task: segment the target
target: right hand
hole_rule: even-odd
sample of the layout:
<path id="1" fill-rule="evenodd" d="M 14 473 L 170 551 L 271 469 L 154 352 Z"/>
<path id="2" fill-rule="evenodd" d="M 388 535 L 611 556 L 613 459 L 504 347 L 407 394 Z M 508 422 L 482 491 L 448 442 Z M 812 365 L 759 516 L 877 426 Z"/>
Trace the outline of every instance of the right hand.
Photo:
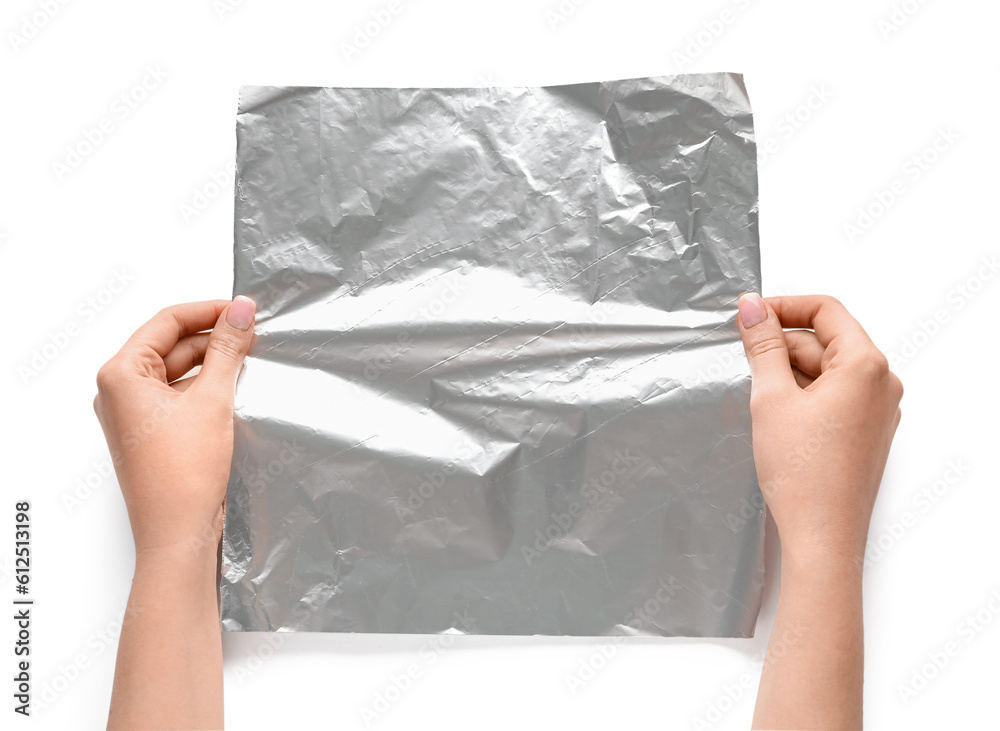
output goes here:
<path id="1" fill-rule="evenodd" d="M 253 338 L 255 303 L 247 297 L 237 297 L 234 301 L 218 300 L 169 306 L 140 328 L 98 373 L 98 394 L 93 404 L 108 443 L 130 519 L 138 560 L 163 552 L 175 557 L 177 547 L 186 552 L 193 547 L 214 563 L 222 533 L 223 505 L 233 454 L 233 402 L 236 382 Z M 197 365 L 203 366 L 198 376 L 182 378 Z"/>
<path id="2" fill-rule="evenodd" d="M 784 559 L 811 562 L 817 559 L 845 560 L 858 567 L 862 566 L 872 510 L 900 414 L 899 404 L 904 390 L 900 381 L 890 370 L 886 358 L 840 302 L 828 296 L 797 296 L 762 299 L 754 294 L 744 294 L 739 301 L 739 327 L 752 372 L 751 405 L 754 458 L 762 493 L 778 527 Z M 782 328 L 809 328 L 784 332 Z"/>

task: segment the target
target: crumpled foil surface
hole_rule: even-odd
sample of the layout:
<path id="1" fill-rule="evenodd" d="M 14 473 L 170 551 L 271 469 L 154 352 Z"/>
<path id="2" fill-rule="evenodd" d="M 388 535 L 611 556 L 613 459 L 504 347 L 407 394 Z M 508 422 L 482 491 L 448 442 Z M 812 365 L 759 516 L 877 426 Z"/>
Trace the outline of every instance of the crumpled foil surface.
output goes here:
<path id="1" fill-rule="evenodd" d="M 756 153 L 750 106 L 741 75 L 719 73 L 532 88 L 420 89 L 243 87 L 238 114 L 234 291 L 258 301 L 257 338 L 237 386 L 234 457 L 226 508 L 221 589 L 224 629 L 486 634 L 751 636 L 762 597 L 764 516 L 752 458 L 748 376 L 735 321 L 738 294 L 759 288 Z"/>

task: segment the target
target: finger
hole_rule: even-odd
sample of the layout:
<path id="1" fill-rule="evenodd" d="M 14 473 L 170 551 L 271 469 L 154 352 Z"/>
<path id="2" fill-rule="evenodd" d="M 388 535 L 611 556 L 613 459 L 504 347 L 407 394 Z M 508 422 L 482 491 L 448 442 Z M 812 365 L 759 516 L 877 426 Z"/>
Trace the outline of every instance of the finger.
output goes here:
<path id="1" fill-rule="evenodd" d="M 136 351 L 146 348 L 150 348 L 161 357 L 165 357 L 184 336 L 211 329 L 229 303 L 226 299 L 182 304 L 164 308 L 134 333 L 125 344 L 122 351 Z"/>
<path id="2" fill-rule="evenodd" d="M 858 322 L 837 299 L 823 295 L 810 295 L 808 296 L 792 296 L 768 298 L 767 301 L 775 311 L 783 327 L 788 328 L 805 328 L 814 330 L 818 340 L 824 348 L 829 348 L 838 341 L 858 343 L 862 342 L 867 346 L 873 346 L 872 341 Z"/>
<path id="3" fill-rule="evenodd" d="M 804 389 L 811 385 L 815 382 L 816 378 L 805 373 L 798 368 L 792 366 L 792 372 L 795 382 L 800 388 Z"/>
<path id="4" fill-rule="evenodd" d="M 790 391 L 795 385 L 783 330 L 776 314 L 757 294 L 747 293 L 740 297 L 738 304 L 739 313 L 738 322 L 744 347 L 750 364 L 752 375 L 752 392 L 773 392 Z"/>
<path id="5" fill-rule="evenodd" d="M 224 396 L 231 402 L 234 396 L 235 384 L 253 337 L 253 327 L 256 305 L 249 297 L 238 296 L 221 314 L 210 335 L 202 367 L 197 380 L 197 388 L 207 393 Z"/>
<path id="6" fill-rule="evenodd" d="M 803 373 L 815 378 L 821 375 L 823 359 L 825 349 L 814 332 L 806 330 L 791 330 L 785 332 L 786 343 L 789 351 L 790 361 L 793 366 Z"/>
<path id="7" fill-rule="evenodd" d="M 210 333 L 198 333 L 181 338 L 173 349 L 163 357 L 166 374 L 166 382 L 171 383 L 184 376 L 195 367 L 202 364 L 209 340 Z"/>

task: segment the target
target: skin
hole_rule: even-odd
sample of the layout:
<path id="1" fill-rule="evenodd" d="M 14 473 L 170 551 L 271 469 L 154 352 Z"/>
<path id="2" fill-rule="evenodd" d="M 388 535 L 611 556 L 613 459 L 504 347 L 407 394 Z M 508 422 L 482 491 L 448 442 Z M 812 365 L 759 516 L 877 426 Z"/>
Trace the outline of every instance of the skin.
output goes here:
<path id="1" fill-rule="evenodd" d="M 236 380 L 252 339 L 253 302 L 243 297 L 232 303 L 223 300 L 180 305 L 165 309 L 138 330 L 98 374 L 94 407 L 107 439 L 129 515 L 136 551 L 135 571 L 120 638 L 108 725 L 108 729 L 223 728 L 223 665 L 217 589 L 218 551 L 223 525 L 223 505 L 233 449 L 233 401 Z M 179 380 L 198 364 L 203 367 L 197 376 Z"/>
<path id="2" fill-rule="evenodd" d="M 762 491 L 777 524 L 783 553 L 779 607 L 763 670 L 753 722 L 754 728 L 853 729 L 862 727 L 863 646 L 861 584 L 863 557 L 872 509 L 900 413 L 901 385 L 862 328 L 835 299 L 819 296 L 770 298 L 749 294 L 740 298 L 739 326 L 753 374 L 751 397 L 755 460 Z M 105 433 L 128 510 L 136 551 L 136 567 L 119 645 L 108 728 L 223 728 L 222 652 L 218 600 L 218 550 L 222 532 L 224 500 L 233 450 L 233 400 L 236 381 L 253 337 L 253 302 L 239 297 L 233 304 L 223 300 L 180 305 L 165 309 L 136 332 L 99 373 L 95 409 Z M 196 365 L 203 365 L 198 376 L 183 378 Z"/>
<path id="3" fill-rule="evenodd" d="M 862 729 L 863 666 L 862 565 L 871 515 L 891 443 L 900 419 L 901 383 L 860 325 L 836 299 L 821 296 L 762 298 L 749 293 L 739 300 L 739 325 L 752 372 L 751 406 L 755 462 L 763 494 L 777 526 L 783 554 L 778 610 L 763 668 L 752 727 L 779 729 Z M 808 328 L 785 332 L 782 328 Z"/>

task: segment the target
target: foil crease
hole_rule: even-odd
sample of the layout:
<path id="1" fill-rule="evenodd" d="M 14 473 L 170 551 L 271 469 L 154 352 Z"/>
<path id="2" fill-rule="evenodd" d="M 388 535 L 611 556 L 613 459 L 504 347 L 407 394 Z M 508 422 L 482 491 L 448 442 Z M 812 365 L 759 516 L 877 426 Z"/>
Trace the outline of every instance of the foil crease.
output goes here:
<path id="1" fill-rule="evenodd" d="M 752 459 L 748 369 L 735 322 L 737 296 L 759 288 L 756 151 L 749 101 L 741 75 L 716 73 L 531 88 L 436 89 L 243 87 L 238 112 L 234 291 L 258 302 L 256 340 L 237 387 L 234 455 L 226 506 L 221 587 L 224 630 L 575 635 L 752 636 L 762 592 L 764 513 Z"/>

